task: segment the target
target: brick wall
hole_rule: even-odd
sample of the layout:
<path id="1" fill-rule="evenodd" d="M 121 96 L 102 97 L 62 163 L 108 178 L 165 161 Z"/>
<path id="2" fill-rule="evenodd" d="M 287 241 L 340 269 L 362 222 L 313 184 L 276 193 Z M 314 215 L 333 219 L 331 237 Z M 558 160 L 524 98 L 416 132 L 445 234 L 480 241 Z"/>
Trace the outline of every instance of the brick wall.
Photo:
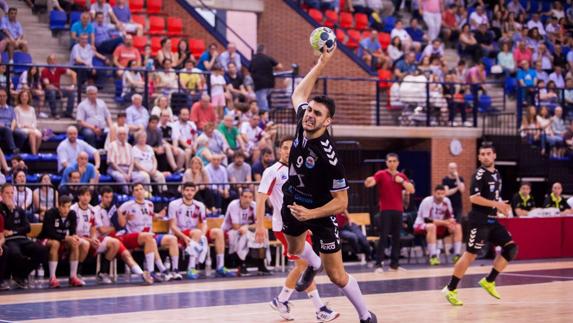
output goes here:
<path id="1" fill-rule="evenodd" d="M 219 42 L 207 31 L 194 19 L 187 12 L 176 0 L 163 1 L 163 9 L 162 11 L 171 17 L 177 17 L 182 19 L 183 23 L 183 29 L 184 33 L 189 35 L 192 38 L 204 39 L 207 47 L 211 43 L 217 43 L 220 48 L 221 48 L 220 52 L 224 51 L 223 50 L 222 44 Z"/>
<path id="2" fill-rule="evenodd" d="M 275 58 L 287 68 L 294 63 L 300 65 L 300 74 L 306 74 L 315 63 L 317 57 L 313 55 L 308 39 L 314 27 L 281 0 L 264 0 L 265 8 L 258 21 L 258 40 L 266 46 L 267 54 Z M 338 93 L 348 93 L 350 98 L 355 97 L 367 98 L 372 97 L 372 101 L 360 100 L 360 104 L 353 104 L 353 101 L 337 97 L 337 116 L 335 122 L 347 124 L 372 124 L 373 117 L 373 102 L 375 98 L 375 83 L 369 82 L 331 81 L 328 84 L 328 91 Z M 340 51 L 332 59 L 325 71 L 324 76 L 337 76 L 367 78 L 371 77 L 353 61 Z"/>
<path id="3" fill-rule="evenodd" d="M 458 172 L 464 178 L 466 185 L 466 190 L 463 196 L 464 213 L 468 213 L 470 205 L 469 200 L 469 187 L 474 170 L 475 171 L 477 163 L 476 146 L 476 139 L 459 139 L 463 147 L 462 153 L 457 156 L 453 156 L 450 152 L 449 147 L 450 143 L 453 138 L 432 138 L 431 143 L 431 174 L 432 192 L 434 186 L 440 183 L 443 177 L 447 175 L 447 167 L 449 162 L 456 162 L 458 165 Z"/>

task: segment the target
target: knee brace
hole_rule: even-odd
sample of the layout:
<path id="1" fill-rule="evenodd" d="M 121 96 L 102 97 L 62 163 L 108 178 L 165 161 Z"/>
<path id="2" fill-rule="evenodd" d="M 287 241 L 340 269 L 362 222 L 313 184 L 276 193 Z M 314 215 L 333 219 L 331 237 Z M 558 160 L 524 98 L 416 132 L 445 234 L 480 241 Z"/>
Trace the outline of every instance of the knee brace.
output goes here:
<path id="1" fill-rule="evenodd" d="M 501 254 L 504 259 L 509 262 L 515 258 L 518 252 L 518 246 L 514 243 L 513 242 L 507 245 L 502 248 Z"/>

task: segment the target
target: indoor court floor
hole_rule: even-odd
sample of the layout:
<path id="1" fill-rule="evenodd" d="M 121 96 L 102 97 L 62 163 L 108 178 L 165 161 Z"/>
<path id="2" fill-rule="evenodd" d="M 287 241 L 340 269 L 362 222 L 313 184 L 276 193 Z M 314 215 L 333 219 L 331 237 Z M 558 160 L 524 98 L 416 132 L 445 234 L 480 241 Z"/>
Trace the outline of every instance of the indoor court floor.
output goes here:
<path id="1" fill-rule="evenodd" d="M 449 280 L 452 271 L 451 264 L 431 268 L 420 265 L 404 266 L 408 271 L 390 272 L 375 275 L 369 267 L 354 264 L 346 267 L 359 282 L 369 308 L 376 313 L 380 322 L 573 322 L 573 259 L 538 261 L 513 261 L 506 271 L 498 277 L 497 283 L 502 299 L 498 300 L 491 297 L 476 284 L 490 269 L 491 261 L 477 261 L 462 281 L 459 294 L 465 305 L 461 307 L 452 307 L 439 292 Z M 41 289 L 0 293 L 0 322 L 97 322 L 281 322 L 280 317 L 269 307 L 268 302 L 280 291 L 284 278 L 284 273 L 276 273 L 269 277 L 251 277 L 175 282 L 145 286 L 135 284 L 116 286 L 96 286 L 72 289 L 67 287 L 56 290 Z M 322 299 L 342 314 L 335 322 L 358 322 L 357 317 L 351 305 L 323 274 L 316 279 Z M 294 306 L 292 312 L 296 322 L 315 322 L 313 306 L 303 293 L 293 295 Z"/>

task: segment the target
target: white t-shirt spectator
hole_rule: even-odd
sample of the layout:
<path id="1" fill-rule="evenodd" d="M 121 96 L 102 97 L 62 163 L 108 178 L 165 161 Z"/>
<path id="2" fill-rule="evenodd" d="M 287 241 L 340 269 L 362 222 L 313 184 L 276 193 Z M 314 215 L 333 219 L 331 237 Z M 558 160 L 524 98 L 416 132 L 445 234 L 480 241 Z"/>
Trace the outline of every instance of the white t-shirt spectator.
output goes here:
<path id="1" fill-rule="evenodd" d="M 212 74 L 210 80 L 211 78 L 211 94 L 212 96 L 224 94 L 224 90 L 226 83 L 225 79 L 223 75 L 220 75 Z"/>
<path id="2" fill-rule="evenodd" d="M 472 30 L 476 30 L 479 26 L 480 25 L 486 23 L 489 27 L 489 21 L 487 16 L 485 13 L 481 15 L 476 11 L 474 11 L 470 16 L 470 29 Z"/>
<path id="3" fill-rule="evenodd" d="M 102 12 L 104 17 L 104 24 L 109 24 L 111 23 L 110 14 L 112 12 L 112 8 L 109 3 L 104 3 L 101 6 L 96 2 L 90 5 L 90 12 L 94 17 L 97 12 Z"/>
<path id="4" fill-rule="evenodd" d="M 32 204 L 32 197 L 33 193 L 31 189 L 27 187 L 22 191 L 21 191 L 17 189 L 14 190 L 13 200 L 15 204 L 25 210 L 26 210 L 28 206 Z"/>
<path id="5" fill-rule="evenodd" d="M 399 37 L 402 43 L 403 46 L 405 42 L 410 43 L 412 40 L 410 36 L 405 29 L 398 29 L 394 28 L 391 32 L 391 39 L 393 39 L 395 37 Z"/>
<path id="6" fill-rule="evenodd" d="M 77 109 L 77 113 L 76 120 L 80 121 L 80 120 L 92 125 L 96 126 L 101 129 L 105 129 L 107 126 L 106 120 L 111 117 L 110 113 L 106 104 L 102 99 L 96 99 L 95 105 L 91 103 L 87 98 L 78 105 Z"/>
<path id="7" fill-rule="evenodd" d="M 178 121 L 171 124 L 172 130 L 172 139 L 173 143 L 177 142 L 181 139 L 191 145 L 195 140 L 197 135 L 197 128 L 194 122 L 188 121 L 185 123 Z"/>
<path id="8" fill-rule="evenodd" d="M 154 158 L 155 158 L 153 149 L 147 144 L 143 149 L 136 145 L 132 147 L 132 154 L 134 161 L 138 163 L 142 167 L 143 167 L 146 172 L 152 171 L 154 164 Z"/>
<path id="9" fill-rule="evenodd" d="M 246 135 L 248 139 L 250 145 L 255 144 L 261 139 L 263 132 L 263 130 L 258 126 L 254 127 L 256 128 L 251 127 L 250 123 L 248 122 L 243 122 L 240 128 L 240 133 Z"/>
<path id="10" fill-rule="evenodd" d="M 70 65 L 77 65 L 76 59 L 80 59 L 86 66 L 92 66 L 92 61 L 95 54 L 93 49 L 90 44 L 86 44 L 83 48 L 79 43 L 73 46 L 70 56 Z"/>
<path id="11" fill-rule="evenodd" d="M 127 108 L 126 113 L 126 123 L 129 125 L 139 125 L 145 127 L 143 128 L 147 127 L 148 122 L 149 118 L 149 114 L 146 108 L 142 106 L 138 108 L 133 105 L 132 105 Z"/>
<path id="12" fill-rule="evenodd" d="M 537 28 L 540 35 L 545 36 L 546 34 L 546 32 L 543 24 L 540 20 L 536 22 L 534 20 L 530 20 L 527 24 L 527 27 L 528 29 Z"/>

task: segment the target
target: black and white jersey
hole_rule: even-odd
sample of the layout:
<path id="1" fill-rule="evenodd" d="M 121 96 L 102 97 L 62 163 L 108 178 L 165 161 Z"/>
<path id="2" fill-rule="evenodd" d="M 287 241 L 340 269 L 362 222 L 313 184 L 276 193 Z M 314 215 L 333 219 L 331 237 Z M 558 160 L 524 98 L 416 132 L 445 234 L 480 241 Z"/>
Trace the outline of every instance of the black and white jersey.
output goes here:
<path id="1" fill-rule="evenodd" d="M 348 186 L 342 162 L 338 157 L 331 138 L 327 130 L 323 135 L 314 139 L 310 139 L 305 138 L 302 123 L 303 116 L 308 105 L 306 102 L 298 106 L 296 115 L 297 121 L 297 125 L 295 137 L 290 152 L 288 168 L 288 181 L 283 185 L 284 198 L 283 209 L 295 202 L 298 204 L 310 209 L 320 207 L 332 200 L 331 192 L 346 190 Z"/>
<path id="2" fill-rule="evenodd" d="M 500 200 L 500 195 L 502 184 L 501 176 L 497 169 L 492 172 L 488 171 L 484 166 L 480 166 L 477 170 L 472 179 L 470 191 L 470 195 L 479 195 L 486 199 L 496 201 Z M 497 212 L 496 208 L 487 207 L 479 205 L 472 204 L 472 216 L 478 217 L 472 220 L 478 220 L 487 221 L 488 216 L 496 216 Z"/>

